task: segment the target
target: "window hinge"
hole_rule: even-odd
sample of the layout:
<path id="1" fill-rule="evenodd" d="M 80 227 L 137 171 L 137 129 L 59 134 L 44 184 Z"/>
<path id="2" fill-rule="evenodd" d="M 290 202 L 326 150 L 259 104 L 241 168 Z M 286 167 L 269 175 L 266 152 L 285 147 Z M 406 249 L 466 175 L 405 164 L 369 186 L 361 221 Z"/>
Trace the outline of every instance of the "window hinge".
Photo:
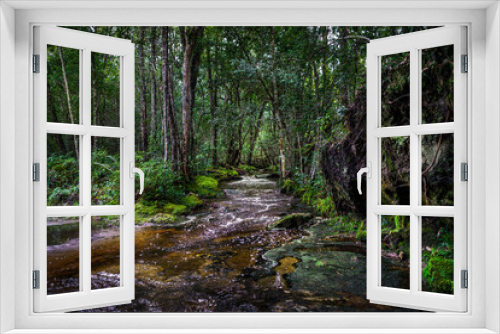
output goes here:
<path id="1" fill-rule="evenodd" d="M 38 270 L 34 270 L 33 273 L 33 278 L 32 276 L 33 282 L 33 286 L 32 284 L 33 289 L 40 289 L 40 271 Z"/>
<path id="2" fill-rule="evenodd" d="M 461 273 L 461 288 L 463 289 L 467 289 L 468 287 L 468 271 L 466 270 L 462 270 Z"/>
<path id="3" fill-rule="evenodd" d="M 461 54 L 461 73 L 468 73 L 468 55 L 463 54 L 462 56 Z"/>
<path id="4" fill-rule="evenodd" d="M 461 163 L 461 181 L 468 181 L 468 164 L 466 163 Z"/>
<path id="5" fill-rule="evenodd" d="M 40 164 L 38 163 L 34 163 L 33 166 L 33 171 L 32 169 L 33 177 L 33 181 L 35 182 L 39 182 L 40 180 Z"/>
<path id="6" fill-rule="evenodd" d="M 38 54 L 34 54 L 33 57 L 33 73 L 40 73 L 40 55 Z"/>

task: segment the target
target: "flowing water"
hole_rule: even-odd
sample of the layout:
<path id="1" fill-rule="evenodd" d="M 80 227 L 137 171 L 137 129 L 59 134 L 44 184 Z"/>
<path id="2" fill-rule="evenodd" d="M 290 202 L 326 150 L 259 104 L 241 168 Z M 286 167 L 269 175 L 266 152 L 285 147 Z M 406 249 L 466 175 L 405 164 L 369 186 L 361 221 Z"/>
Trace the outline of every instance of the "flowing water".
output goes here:
<path id="1" fill-rule="evenodd" d="M 321 312 L 344 311 L 404 311 L 396 308 L 371 304 L 366 299 L 366 261 L 364 244 L 351 237 L 332 234 L 327 224 L 321 222 L 303 229 L 269 230 L 268 225 L 286 214 L 308 212 L 293 197 L 280 193 L 275 182 L 263 177 L 245 176 L 240 180 L 222 184 L 226 197 L 208 202 L 202 211 L 187 217 L 185 221 L 176 224 L 140 226 L 136 227 L 136 299 L 130 304 L 87 311 L 96 312 L 250 312 L 317 311 Z M 106 226 L 93 228 L 92 289 L 119 285 L 119 226 Z M 55 235 L 65 242 L 53 242 L 48 251 L 50 279 L 49 293 L 59 293 L 78 290 L 78 247 L 78 242 L 70 234 Z M 408 276 L 407 266 L 384 259 L 384 274 L 397 286 L 407 284 Z"/>

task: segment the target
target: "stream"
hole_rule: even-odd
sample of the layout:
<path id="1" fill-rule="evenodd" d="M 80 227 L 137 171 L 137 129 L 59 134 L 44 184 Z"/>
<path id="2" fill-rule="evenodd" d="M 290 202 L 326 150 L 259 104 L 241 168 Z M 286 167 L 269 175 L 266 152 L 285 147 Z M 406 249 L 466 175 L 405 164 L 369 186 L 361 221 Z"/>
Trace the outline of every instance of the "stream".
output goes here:
<path id="1" fill-rule="evenodd" d="M 366 299 L 366 248 L 364 243 L 350 236 L 335 234 L 321 218 L 308 227 L 284 230 L 269 230 L 269 224 L 290 213 L 307 213 L 308 209 L 291 196 L 280 193 L 276 182 L 261 176 L 244 176 L 239 180 L 221 184 L 226 196 L 207 202 L 202 210 L 186 217 L 184 221 L 168 225 L 149 224 L 136 227 L 136 298 L 129 304 L 90 310 L 86 312 L 338 312 L 360 312 L 408 311 L 404 309 L 372 304 Z M 70 229 L 50 236 L 50 226 L 48 238 L 52 238 L 48 251 L 49 294 L 78 291 L 78 241 Z M 92 289 L 119 286 L 119 226 L 105 226 L 92 229 Z M 408 268 L 392 259 L 383 259 L 384 279 L 390 281 L 393 286 L 406 286 L 408 282 Z M 78 233 L 78 222 L 73 229 Z"/>

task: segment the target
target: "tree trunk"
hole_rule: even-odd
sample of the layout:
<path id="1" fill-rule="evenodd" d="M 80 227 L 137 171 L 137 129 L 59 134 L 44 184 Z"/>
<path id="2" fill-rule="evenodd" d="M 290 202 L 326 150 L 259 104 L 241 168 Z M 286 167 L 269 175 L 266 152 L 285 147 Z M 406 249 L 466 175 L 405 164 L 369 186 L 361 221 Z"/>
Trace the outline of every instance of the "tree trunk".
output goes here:
<path id="1" fill-rule="evenodd" d="M 151 27 L 151 34 L 150 38 L 151 48 L 151 56 L 150 60 L 151 70 L 151 102 L 150 135 L 150 144 L 155 150 L 157 141 L 157 131 L 156 120 L 157 116 L 156 103 L 156 79 L 157 81 L 156 74 L 156 27 Z"/>
<path id="2" fill-rule="evenodd" d="M 48 88 L 47 93 L 47 105 L 52 117 L 53 121 L 53 122 L 57 123 L 61 122 L 58 119 L 54 101 L 53 102 L 53 97 Z M 68 149 L 67 148 L 64 142 L 63 137 L 61 134 L 54 134 L 55 139 L 58 147 L 61 152 L 66 153 Z"/>
<path id="3" fill-rule="evenodd" d="M 280 173 L 280 178 L 284 179 L 286 175 L 285 145 L 284 141 L 285 131 L 280 113 L 279 106 L 279 95 L 277 82 L 276 67 L 275 44 L 275 33 L 276 35 L 275 27 L 271 27 L 272 31 L 272 70 L 273 92 L 273 109 L 274 115 L 277 119 L 279 134 Z"/>
<path id="4" fill-rule="evenodd" d="M 63 52 L 62 47 L 58 47 L 58 51 L 61 63 L 63 78 L 63 84 L 66 95 L 69 116 L 71 124 L 75 124 L 72 105 L 71 102 L 71 98 L 69 90 L 69 86 L 66 71 Z M 74 136 L 74 141 L 75 153 L 78 160 L 79 160 L 79 147 L 78 140 L 77 136 Z"/>
<path id="5" fill-rule="evenodd" d="M 250 141 L 250 145 L 249 154 L 247 160 L 247 165 L 251 165 L 252 164 L 253 154 L 257 140 L 258 135 L 262 124 L 265 107 L 268 101 L 265 101 L 262 106 L 260 113 L 257 119 L 257 122 L 254 128 L 254 132 L 252 134 Z"/>
<path id="6" fill-rule="evenodd" d="M 146 124 L 146 98 L 145 100 L 146 92 L 144 64 L 144 52 L 143 48 L 144 38 L 144 27 L 139 27 L 139 41 L 138 46 L 139 64 L 138 68 L 139 72 L 139 79 L 140 105 L 141 114 L 140 121 L 140 146 L 142 151 L 146 151 L 147 147 Z"/>
<path id="7" fill-rule="evenodd" d="M 211 137 L 212 141 L 212 163 L 214 167 L 218 165 L 217 146 L 217 123 L 216 119 L 217 97 L 217 88 L 214 82 L 215 78 L 212 74 L 212 65 L 217 63 L 217 51 L 215 51 L 215 58 L 213 62 L 210 56 L 210 47 L 207 47 L 207 57 L 209 65 L 208 68 L 208 78 L 209 90 L 210 110 L 210 114 L 212 126 L 212 133 Z"/>
<path id="8" fill-rule="evenodd" d="M 182 91 L 182 116 L 183 138 L 183 171 L 185 179 L 190 179 L 190 156 L 189 152 L 192 138 L 191 139 L 192 120 L 193 90 L 192 92 L 193 85 L 192 81 L 193 67 L 193 62 L 195 50 L 198 40 L 203 35 L 204 27 L 179 27 L 184 51 L 183 63 L 182 68 L 183 72 Z"/>
<path id="9" fill-rule="evenodd" d="M 164 155 L 164 161 L 167 162 L 169 158 L 169 141 L 168 116 L 169 112 L 168 89 L 168 27 L 162 27 L 162 82 L 163 104 L 162 123 L 163 133 Z"/>

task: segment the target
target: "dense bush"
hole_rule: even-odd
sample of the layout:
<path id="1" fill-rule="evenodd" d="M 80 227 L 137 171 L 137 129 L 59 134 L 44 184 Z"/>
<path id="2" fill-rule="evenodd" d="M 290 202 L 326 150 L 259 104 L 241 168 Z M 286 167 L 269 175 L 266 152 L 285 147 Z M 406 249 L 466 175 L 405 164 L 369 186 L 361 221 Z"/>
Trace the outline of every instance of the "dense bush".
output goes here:
<path id="1" fill-rule="evenodd" d="M 161 158 L 155 157 L 147 158 L 142 154 L 136 154 L 136 166 L 142 169 L 145 174 L 145 187 L 143 195 L 140 196 L 141 199 L 148 201 L 155 201 L 162 200 L 177 203 L 179 203 L 185 195 L 185 188 L 182 182 L 182 177 L 174 171 L 171 165 L 165 162 Z M 138 187 L 135 188 L 138 192 Z"/>

